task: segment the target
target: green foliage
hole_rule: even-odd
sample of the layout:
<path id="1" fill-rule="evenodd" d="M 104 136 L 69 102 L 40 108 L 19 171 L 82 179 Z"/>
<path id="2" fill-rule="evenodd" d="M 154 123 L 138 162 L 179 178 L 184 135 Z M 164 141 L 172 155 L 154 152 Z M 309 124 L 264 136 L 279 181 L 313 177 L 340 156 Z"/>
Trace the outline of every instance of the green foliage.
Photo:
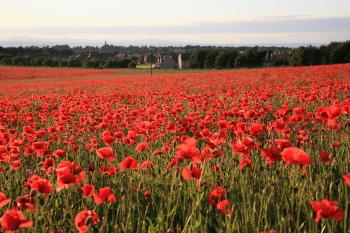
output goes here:
<path id="1" fill-rule="evenodd" d="M 92 59 L 93 60 L 88 60 L 84 63 L 84 67 L 87 68 L 102 68 L 103 66 L 102 62 L 100 60 Z"/>
<path id="2" fill-rule="evenodd" d="M 82 62 L 80 60 L 76 59 L 71 59 L 67 61 L 67 67 L 82 67 Z"/>
<path id="3" fill-rule="evenodd" d="M 267 51 L 259 51 L 259 50 L 255 48 L 253 49 L 249 49 L 245 52 L 237 57 L 235 61 L 235 66 L 238 67 L 256 67 L 263 66 L 264 59 Z"/>
<path id="4" fill-rule="evenodd" d="M 293 66 L 307 66 L 312 65 L 329 64 L 333 64 L 346 63 L 350 62 L 350 40 L 345 42 L 333 42 L 326 46 L 322 46 L 319 48 L 311 46 L 305 47 L 300 47 L 294 50 L 289 57 L 290 63 Z"/>

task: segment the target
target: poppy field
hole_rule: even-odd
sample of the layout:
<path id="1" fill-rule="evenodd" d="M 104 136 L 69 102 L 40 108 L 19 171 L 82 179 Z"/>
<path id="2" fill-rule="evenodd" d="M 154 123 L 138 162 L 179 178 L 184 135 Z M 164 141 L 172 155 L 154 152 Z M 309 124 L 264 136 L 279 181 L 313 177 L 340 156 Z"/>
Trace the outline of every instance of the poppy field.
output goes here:
<path id="1" fill-rule="evenodd" d="M 0 67 L 0 232 L 193 232 L 292 233 L 296 232 L 315 233 L 350 233 L 350 64 L 328 66 L 203 72 L 197 73 L 145 75 L 122 74 L 115 70 L 64 69 Z"/>

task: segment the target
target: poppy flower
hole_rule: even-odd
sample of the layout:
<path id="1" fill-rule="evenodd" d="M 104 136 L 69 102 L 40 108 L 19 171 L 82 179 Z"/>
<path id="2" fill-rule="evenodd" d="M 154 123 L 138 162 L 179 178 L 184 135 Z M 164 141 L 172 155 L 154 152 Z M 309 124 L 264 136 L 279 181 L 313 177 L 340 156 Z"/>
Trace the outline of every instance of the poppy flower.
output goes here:
<path id="1" fill-rule="evenodd" d="M 11 210 L 7 210 L 0 219 L 0 223 L 2 228 L 8 233 L 13 232 L 19 229 L 20 228 L 27 228 L 31 227 L 33 223 L 31 220 L 27 220 L 24 215 L 22 211 L 14 209 L 9 209 Z"/>
<path id="2" fill-rule="evenodd" d="M 85 198 L 93 195 L 93 194 L 95 190 L 94 186 L 92 185 L 87 184 L 83 186 L 82 189 L 84 197 Z"/>
<path id="3" fill-rule="evenodd" d="M 250 159 L 246 157 L 242 159 L 241 159 L 239 164 L 240 170 L 242 170 L 246 167 L 252 168 L 253 167 L 253 163 L 252 163 L 251 159 Z"/>
<path id="4" fill-rule="evenodd" d="M 178 148 L 178 150 L 176 154 L 176 157 L 181 160 L 184 159 L 188 159 L 192 161 L 200 162 L 199 158 L 197 157 L 200 155 L 200 151 L 197 147 L 197 140 L 192 138 L 187 138 L 184 142 L 184 143 L 179 145 Z"/>
<path id="5" fill-rule="evenodd" d="M 350 187 L 350 173 L 346 174 L 345 174 L 342 176 L 346 184 Z"/>
<path id="6" fill-rule="evenodd" d="M 101 204 L 105 201 L 107 200 L 112 203 L 114 203 L 116 200 L 115 194 L 110 191 L 111 189 L 110 187 L 106 187 L 104 188 L 100 188 L 98 193 L 93 193 L 94 200 L 96 204 L 100 205 Z"/>
<path id="7" fill-rule="evenodd" d="M 254 140 L 251 138 L 247 137 L 242 140 L 237 140 L 236 142 L 232 143 L 232 149 L 235 154 L 242 156 L 249 156 L 252 149 L 253 150 L 255 146 Z"/>
<path id="8" fill-rule="evenodd" d="M 256 136 L 261 133 L 265 132 L 265 129 L 263 125 L 258 123 L 253 123 L 249 130 L 249 134 L 252 136 Z"/>
<path id="9" fill-rule="evenodd" d="M 109 146 L 113 144 L 115 140 L 115 138 L 114 138 L 112 133 L 108 131 L 106 131 L 102 133 L 102 139 L 107 147 L 108 146 Z"/>
<path id="10" fill-rule="evenodd" d="M 306 166 L 312 163 L 313 161 L 303 150 L 295 147 L 290 147 L 285 149 L 281 152 L 282 158 L 285 162 L 286 162 L 287 166 L 292 165 L 302 165 L 302 171 L 303 173 L 307 173 L 306 168 Z"/>
<path id="11" fill-rule="evenodd" d="M 144 192 L 144 196 L 147 200 L 151 195 L 151 192 L 147 191 Z"/>
<path id="12" fill-rule="evenodd" d="M 56 170 L 57 178 L 56 191 L 58 192 L 69 187 L 80 183 L 84 180 L 85 176 L 84 172 L 81 167 L 79 167 L 76 163 L 67 161 L 62 161 L 57 165 Z"/>
<path id="13" fill-rule="evenodd" d="M 116 167 L 113 166 L 101 165 L 99 169 L 100 173 L 104 175 L 112 176 L 116 175 Z"/>
<path id="14" fill-rule="evenodd" d="M 23 133 L 30 135 L 34 134 L 34 131 L 32 127 L 30 126 L 24 126 L 23 129 Z"/>
<path id="15" fill-rule="evenodd" d="M 115 159 L 115 155 L 113 149 L 109 147 L 104 147 L 102 148 L 101 148 L 97 150 L 96 151 L 97 155 L 101 158 L 108 160 L 110 162 L 114 160 Z"/>
<path id="16" fill-rule="evenodd" d="M 80 233 L 84 233 L 88 231 L 91 225 L 96 225 L 99 221 L 100 220 L 98 215 L 95 211 L 91 210 L 83 210 L 76 215 L 74 223 L 76 228 L 79 232 Z"/>
<path id="17" fill-rule="evenodd" d="M 341 209 L 336 201 L 331 201 L 327 199 L 323 199 L 321 202 L 313 201 L 311 201 L 310 205 L 316 213 L 316 215 L 315 222 L 318 223 L 319 222 L 321 218 L 328 218 L 338 221 L 342 220 L 344 216 L 343 210 Z"/>
<path id="18" fill-rule="evenodd" d="M 270 165 L 274 164 L 274 163 L 282 160 L 281 155 L 281 149 L 278 147 L 270 147 L 261 151 L 261 155 L 264 157 L 268 165 Z"/>
<path id="19" fill-rule="evenodd" d="M 148 148 L 148 144 L 145 142 L 141 142 L 141 143 L 137 145 L 135 150 L 136 150 L 137 153 L 141 153 L 139 152 L 143 151 Z"/>
<path id="20" fill-rule="evenodd" d="M 274 142 L 276 143 L 277 147 L 281 149 L 282 150 L 286 148 L 291 147 L 290 141 L 286 139 L 275 139 Z"/>
<path id="21" fill-rule="evenodd" d="M 182 176 L 186 181 L 191 179 L 192 178 L 196 179 L 196 180 L 200 179 L 202 173 L 202 169 L 197 167 L 198 166 L 193 166 L 191 170 L 190 166 L 186 166 L 183 170 L 182 172 Z"/>
<path id="22" fill-rule="evenodd" d="M 45 155 L 49 155 L 51 153 L 47 153 L 49 152 L 48 147 L 49 143 L 47 142 L 34 142 L 33 144 L 32 142 L 31 149 L 32 151 L 36 152 L 38 157 L 41 157 Z"/>
<path id="23" fill-rule="evenodd" d="M 18 160 L 14 160 L 10 162 L 10 170 L 17 170 L 21 168 L 22 167 L 22 163 Z"/>
<path id="24" fill-rule="evenodd" d="M 49 158 L 45 160 L 41 167 L 42 172 L 43 171 L 47 171 L 46 172 L 48 175 L 54 168 L 54 159 L 50 158 Z"/>
<path id="25" fill-rule="evenodd" d="M 137 160 L 133 157 L 131 156 L 126 157 L 123 161 L 124 162 L 119 163 L 119 169 L 122 170 L 130 169 L 132 170 L 137 168 L 138 164 Z"/>
<path id="26" fill-rule="evenodd" d="M 16 207 L 20 209 L 24 209 L 33 212 L 35 211 L 35 199 L 30 195 L 25 195 L 23 196 L 17 197 L 15 201 L 16 201 Z"/>
<path id="27" fill-rule="evenodd" d="M 66 156 L 66 151 L 64 150 L 55 150 L 53 154 L 55 157 L 56 158 L 62 158 Z"/>
<path id="28" fill-rule="evenodd" d="M 10 202 L 10 199 L 6 197 L 6 195 L 4 193 L 0 192 L 0 208 L 1 208 L 6 205 Z"/>
<path id="29" fill-rule="evenodd" d="M 146 160 L 144 161 L 143 161 L 138 165 L 139 169 L 143 170 L 147 170 L 149 168 L 154 166 L 154 163 L 152 161 Z"/>
<path id="30" fill-rule="evenodd" d="M 212 190 L 209 195 L 209 201 L 210 205 L 216 206 L 220 201 L 224 200 L 227 193 L 226 189 L 220 186 L 218 186 Z"/>
<path id="31" fill-rule="evenodd" d="M 53 186 L 51 182 L 43 178 L 41 178 L 34 180 L 32 183 L 32 189 L 33 189 L 40 193 L 47 195 L 51 193 L 53 188 Z"/>
<path id="32" fill-rule="evenodd" d="M 216 204 L 216 209 L 220 211 L 226 215 L 231 215 L 233 210 L 232 205 L 229 201 L 230 200 L 225 199 Z"/>
<path id="33" fill-rule="evenodd" d="M 332 161 L 332 159 L 330 157 L 330 153 L 326 151 L 324 151 L 320 153 L 319 156 L 320 160 L 324 163 L 328 163 Z"/>

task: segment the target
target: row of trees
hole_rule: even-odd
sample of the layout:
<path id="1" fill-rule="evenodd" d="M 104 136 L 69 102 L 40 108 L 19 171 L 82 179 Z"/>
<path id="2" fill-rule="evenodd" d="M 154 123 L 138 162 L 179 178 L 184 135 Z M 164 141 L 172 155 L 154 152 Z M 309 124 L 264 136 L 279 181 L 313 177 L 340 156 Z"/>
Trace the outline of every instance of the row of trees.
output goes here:
<path id="1" fill-rule="evenodd" d="M 153 53 L 165 54 L 170 52 L 174 54 L 183 53 L 183 61 L 188 68 L 209 69 L 224 69 L 246 67 L 282 66 L 286 65 L 297 66 L 302 66 L 326 64 L 346 63 L 350 62 L 350 41 L 344 42 L 333 42 L 328 45 L 317 47 L 312 46 L 295 48 L 290 54 L 291 49 L 283 47 L 225 47 L 207 46 L 163 47 L 131 46 L 127 47 L 108 45 L 106 44 L 101 47 L 95 47 L 89 46 L 72 48 L 66 45 L 59 45 L 51 47 L 12 47 L 4 48 L 0 46 L 0 65 L 29 66 L 72 67 L 103 68 L 129 68 L 136 67 L 138 57 L 148 54 Z M 125 54 L 125 57 L 116 59 L 116 54 Z"/>
<path id="2" fill-rule="evenodd" d="M 314 65 L 329 64 L 350 63 L 350 41 L 346 41 L 344 42 L 333 42 L 328 45 L 324 45 L 319 47 L 310 46 L 306 47 L 300 47 L 294 50 L 291 54 L 289 59 L 292 66 L 305 66 Z"/>
<path id="3" fill-rule="evenodd" d="M 88 59 L 84 60 L 74 59 L 54 59 L 38 57 L 31 58 L 29 57 L 4 57 L 0 59 L 0 65 L 15 66 L 35 66 L 58 67 L 73 67 L 96 68 L 136 68 L 136 61 L 131 59 L 116 60 L 114 59 Z"/>
<path id="4" fill-rule="evenodd" d="M 264 65 L 266 59 L 266 55 L 272 52 L 268 50 L 262 50 L 257 47 L 248 49 L 241 53 L 234 49 L 220 49 L 216 48 L 210 49 L 199 49 L 193 52 L 190 57 L 189 62 L 189 68 L 220 69 L 228 68 L 251 67 L 260 67 Z M 276 64 L 270 64 L 273 65 L 278 65 Z"/>

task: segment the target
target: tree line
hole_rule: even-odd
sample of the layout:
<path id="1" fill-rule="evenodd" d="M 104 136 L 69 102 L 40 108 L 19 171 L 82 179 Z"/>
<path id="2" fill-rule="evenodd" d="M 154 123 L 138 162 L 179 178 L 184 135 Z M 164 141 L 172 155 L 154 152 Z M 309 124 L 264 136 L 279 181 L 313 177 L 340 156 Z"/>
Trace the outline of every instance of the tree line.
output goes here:
<path id="1" fill-rule="evenodd" d="M 189 68 L 212 69 L 224 69 L 244 67 L 263 67 L 266 60 L 266 55 L 272 51 L 267 50 L 263 50 L 258 47 L 250 48 L 245 51 L 241 53 L 234 49 L 219 49 L 215 48 L 207 49 L 201 49 L 194 51 L 191 55 L 189 59 Z M 275 65 L 280 64 L 276 62 L 270 65 Z"/>
<path id="2" fill-rule="evenodd" d="M 350 63 L 350 41 L 343 42 L 333 42 L 329 44 L 318 47 L 311 46 L 305 47 L 300 47 L 292 51 L 292 52 L 289 58 L 290 62 L 290 65 L 295 66 L 301 66 L 320 65 L 331 64 Z"/>
<path id="3" fill-rule="evenodd" d="M 293 49 L 285 47 L 223 47 L 209 46 L 161 47 L 133 46 L 125 47 L 121 46 L 105 45 L 101 47 L 81 46 L 72 48 L 66 45 L 60 45 L 49 47 L 10 47 L 4 48 L 0 46 L 0 65 L 27 66 L 70 67 L 103 68 L 134 68 L 139 61 L 136 55 L 141 56 L 147 54 L 183 53 L 183 61 L 187 68 L 204 69 L 225 69 L 247 67 L 283 66 L 287 65 L 294 66 L 302 66 L 326 64 L 346 63 L 350 62 L 350 41 L 343 42 L 333 42 L 329 44 L 318 47 L 313 46 L 301 47 Z M 126 56 L 116 59 L 118 53 Z"/>
<path id="4" fill-rule="evenodd" d="M 77 59 L 59 59 L 41 58 L 19 57 L 14 57 L 12 58 L 7 57 L 0 59 L 0 64 L 8 66 L 35 66 L 56 67 L 60 67 L 93 68 L 97 69 L 110 68 L 136 68 L 136 61 L 132 59 L 124 59 L 120 61 L 109 59 L 108 60 L 102 59 L 81 60 Z"/>

